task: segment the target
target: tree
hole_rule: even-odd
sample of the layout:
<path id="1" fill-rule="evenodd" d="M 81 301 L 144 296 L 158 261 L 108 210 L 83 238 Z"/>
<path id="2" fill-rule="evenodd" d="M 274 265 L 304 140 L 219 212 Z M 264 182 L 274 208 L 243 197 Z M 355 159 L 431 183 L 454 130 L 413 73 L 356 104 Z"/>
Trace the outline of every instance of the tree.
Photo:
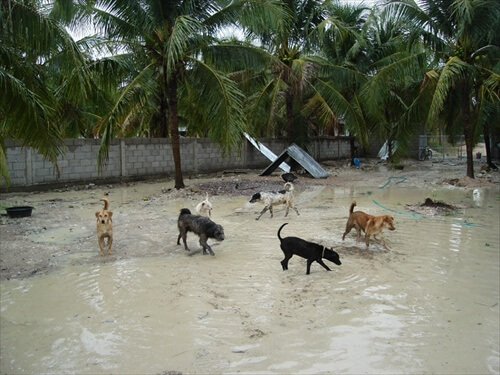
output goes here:
<path id="1" fill-rule="evenodd" d="M 312 92 L 312 86 L 316 72 L 314 58 L 308 54 L 308 38 L 310 34 L 323 20 L 322 5 L 320 1 L 313 0 L 291 1 L 283 1 L 289 15 L 288 21 L 283 27 L 275 29 L 270 28 L 257 30 L 249 36 L 257 39 L 264 50 L 271 55 L 271 64 L 255 74 L 246 89 L 248 96 L 247 105 L 248 117 L 252 124 L 252 132 L 257 135 L 285 135 L 289 143 L 294 142 L 302 146 L 306 145 L 308 141 L 309 121 L 301 113 L 303 105 Z"/>
<path id="2" fill-rule="evenodd" d="M 117 98 L 112 108 L 99 122 L 99 133 L 103 135 L 100 160 L 105 161 L 110 138 L 126 129 L 148 129 L 151 136 L 170 136 L 175 166 L 175 188 L 179 189 L 184 187 L 181 165 L 179 127 L 182 120 L 189 130 L 200 127 L 189 120 L 195 119 L 201 122 L 207 136 L 219 142 L 225 152 L 238 145 L 246 125 L 242 105 L 243 95 L 233 80 L 228 78 L 226 69 L 236 64 L 237 56 L 245 58 L 247 65 L 259 59 L 254 48 L 245 47 L 240 44 L 220 43 L 214 35 L 222 26 L 236 22 L 239 17 L 245 24 L 262 24 L 271 29 L 282 27 L 284 12 L 279 2 L 254 0 L 230 2 L 226 7 L 221 7 L 218 2 L 202 0 L 188 1 L 159 1 L 147 0 L 136 2 L 125 0 L 103 0 L 90 14 L 96 25 L 121 54 L 101 59 L 95 65 L 100 66 L 103 77 L 114 77 L 119 88 Z"/>
<path id="3" fill-rule="evenodd" d="M 480 123 L 487 124 L 487 107 L 498 108 L 500 80 L 498 62 L 498 54 L 500 3 L 495 0 L 424 0 L 417 3 L 412 0 L 393 0 L 389 6 L 404 19 L 410 20 L 420 28 L 419 35 L 420 40 L 430 47 L 435 55 L 436 67 L 428 71 L 423 82 L 422 92 L 430 96 L 430 104 L 427 119 L 428 126 L 434 121 L 444 120 L 448 128 L 458 127 L 462 129 L 465 140 L 467 160 L 467 176 L 474 179 L 473 158 L 473 149 L 477 132 L 481 130 Z"/>
<path id="4" fill-rule="evenodd" d="M 409 43 L 409 36 L 413 31 L 413 25 L 400 19 L 387 8 L 374 7 L 363 30 L 363 36 L 366 47 L 364 57 L 366 66 L 367 82 L 361 87 L 359 95 L 362 108 L 366 118 L 371 124 L 370 133 L 387 142 L 389 159 L 407 152 L 411 138 L 419 128 L 414 126 L 422 123 L 421 109 L 423 104 L 419 98 L 421 79 L 426 70 L 428 54 L 422 43 Z M 394 144 L 398 144 L 398 150 L 393 150 Z"/>
<path id="5" fill-rule="evenodd" d="M 85 63 L 85 56 L 81 54 L 78 46 L 63 26 L 52 13 L 45 2 L 33 0 L 27 1 L 8 0 L 0 2 L 0 92 L 0 177 L 4 177 L 8 185 L 9 181 L 4 138 L 21 139 L 22 145 L 32 147 L 57 166 L 57 157 L 64 152 L 63 138 L 67 133 L 67 126 L 70 121 L 67 110 L 68 106 L 76 107 L 87 97 L 90 88 L 88 72 Z M 60 3 L 56 1 L 50 6 L 56 6 Z"/>

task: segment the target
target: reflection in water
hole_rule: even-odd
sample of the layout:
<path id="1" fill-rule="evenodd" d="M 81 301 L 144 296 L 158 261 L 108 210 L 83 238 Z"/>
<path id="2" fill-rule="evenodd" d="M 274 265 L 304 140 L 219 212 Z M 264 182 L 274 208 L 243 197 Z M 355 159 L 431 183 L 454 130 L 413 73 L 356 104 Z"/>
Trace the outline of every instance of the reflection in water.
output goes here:
<path id="1" fill-rule="evenodd" d="M 321 187 L 307 190 L 298 199 L 302 208 L 300 217 L 289 217 L 288 235 L 296 235 L 332 246 L 340 253 L 343 265 L 328 272 L 314 264 L 310 275 L 305 275 L 305 259 L 292 257 L 288 271 L 283 272 L 279 263 L 282 257 L 276 237 L 276 228 L 284 222 L 279 211 L 275 218 L 255 222 L 253 212 L 245 220 L 245 212 L 234 221 L 234 202 L 219 200 L 218 212 L 228 237 L 217 249 L 215 258 L 197 254 L 188 256 L 181 249 L 165 257 L 100 263 L 89 266 L 67 266 L 57 273 L 21 280 L 4 281 L 1 285 L 0 314 L 1 333 L 0 373 L 160 373 L 170 370 L 197 373 L 499 373 L 499 273 L 498 202 L 484 190 L 481 198 L 490 201 L 481 208 L 471 208 L 454 217 L 414 217 L 398 214 L 409 194 L 407 189 L 379 189 L 370 194 L 357 190 Z M 394 210 L 397 230 L 384 235 L 392 250 L 386 251 L 376 242 L 369 251 L 352 236 L 341 242 L 349 205 L 355 197 L 361 210 L 371 213 L 381 212 L 381 208 L 373 204 L 373 199 Z M 428 192 L 416 190 L 410 194 L 415 201 L 422 200 Z M 481 224 L 472 227 L 460 225 L 460 221 Z"/>

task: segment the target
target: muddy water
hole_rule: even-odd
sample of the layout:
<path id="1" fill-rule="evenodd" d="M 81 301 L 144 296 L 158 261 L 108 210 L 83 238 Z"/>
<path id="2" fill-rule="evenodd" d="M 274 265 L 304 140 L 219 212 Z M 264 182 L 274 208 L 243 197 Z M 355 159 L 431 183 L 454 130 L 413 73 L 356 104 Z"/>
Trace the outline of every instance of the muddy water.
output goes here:
<path id="1" fill-rule="evenodd" d="M 411 188 L 390 184 L 382 189 L 338 188 L 319 186 L 297 189 L 297 201 L 301 216 L 290 213 L 282 235 L 295 235 L 333 247 L 339 252 L 343 263 L 340 267 L 332 264 L 330 273 L 315 263 L 307 276 L 305 259 L 293 257 L 286 272 L 281 270 L 282 255 L 276 236 L 277 229 L 285 221 L 283 208 L 276 209 L 273 220 L 266 213 L 259 222 L 254 220 L 262 206 L 247 204 L 247 198 L 218 197 L 214 220 L 224 225 L 227 240 L 213 246 L 216 257 L 202 256 L 196 238 L 188 236 L 191 254 L 175 245 L 175 227 L 161 240 L 167 248 L 163 256 L 100 262 L 78 266 L 75 258 L 93 256 L 95 243 L 89 241 L 89 251 L 68 256 L 66 266 L 56 273 L 20 280 L 3 281 L 1 285 L 1 373 L 117 373 L 158 373 L 169 371 L 188 373 L 277 373 L 281 374 L 356 373 L 499 373 L 499 304 L 500 242 L 498 229 L 500 205 L 498 188 L 482 188 L 474 195 L 471 190 Z M 372 214 L 393 213 L 398 230 L 384 233 L 390 251 L 375 242 L 369 250 L 356 243 L 354 232 L 341 241 L 351 199 L 357 199 L 359 208 Z M 408 210 L 405 204 L 421 202 L 428 197 L 464 206 L 454 214 L 443 216 L 424 216 Z M 170 215 L 175 215 L 182 201 L 162 209 Z"/>

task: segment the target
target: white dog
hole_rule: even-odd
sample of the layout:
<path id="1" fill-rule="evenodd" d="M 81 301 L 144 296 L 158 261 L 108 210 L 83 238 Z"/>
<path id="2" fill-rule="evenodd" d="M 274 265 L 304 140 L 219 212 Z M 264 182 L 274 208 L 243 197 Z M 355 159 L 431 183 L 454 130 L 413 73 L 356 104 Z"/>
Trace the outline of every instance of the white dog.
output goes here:
<path id="1" fill-rule="evenodd" d="M 208 199 L 208 193 L 206 193 L 206 197 L 204 201 L 200 202 L 196 207 L 196 211 L 198 214 L 199 215 L 209 217 L 211 217 L 212 205 L 210 201 Z"/>
<path id="2" fill-rule="evenodd" d="M 250 203 L 260 202 L 264 204 L 264 208 L 256 219 L 259 220 L 262 215 L 268 210 L 269 210 L 271 214 L 271 219 L 273 216 L 273 206 L 283 204 L 286 206 L 286 210 L 285 217 L 287 216 L 290 208 L 293 208 L 298 215 L 300 215 L 294 203 L 294 197 L 293 192 L 294 188 L 292 182 L 288 182 L 284 184 L 285 190 L 275 191 L 266 191 L 257 193 L 252 196 Z"/>

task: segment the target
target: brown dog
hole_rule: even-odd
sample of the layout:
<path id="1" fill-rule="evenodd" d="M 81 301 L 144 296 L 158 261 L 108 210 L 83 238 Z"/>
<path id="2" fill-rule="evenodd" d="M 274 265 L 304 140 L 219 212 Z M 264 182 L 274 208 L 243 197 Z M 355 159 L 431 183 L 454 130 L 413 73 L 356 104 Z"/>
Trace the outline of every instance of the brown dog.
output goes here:
<path id="1" fill-rule="evenodd" d="M 391 230 L 395 230 L 393 217 L 389 215 L 374 216 L 360 211 L 353 211 L 356 204 L 355 200 L 351 204 L 349 212 L 349 217 L 346 225 L 346 229 L 341 240 L 344 240 L 346 235 L 354 228 L 357 230 L 357 242 L 361 241 L 360 240 L 362 230 L 365 234 L 365 239 L 366 247 L 368 248 L 371 235 L 375 238 L 381 233 L 384 228 Z M 381 236 L 380 238 L 386 250 L 387 249 L 387 245 Z"/>
<path id="2" fill-rule="evenodd" d="M 104 208 L 100 211 L 96 211 L 95 215 L 97 219 L 97 234 L 98 242 L 100 249 L 100 256 L 104 255 L 105 242 L 105 238 L 107 238 L 107 253 L 111 255 L 111 249 L 113 240 L 112 211 L 109 211 L 109 200 L 106 198 L 102 198 L 99 200 L 104 202 Z"/>

